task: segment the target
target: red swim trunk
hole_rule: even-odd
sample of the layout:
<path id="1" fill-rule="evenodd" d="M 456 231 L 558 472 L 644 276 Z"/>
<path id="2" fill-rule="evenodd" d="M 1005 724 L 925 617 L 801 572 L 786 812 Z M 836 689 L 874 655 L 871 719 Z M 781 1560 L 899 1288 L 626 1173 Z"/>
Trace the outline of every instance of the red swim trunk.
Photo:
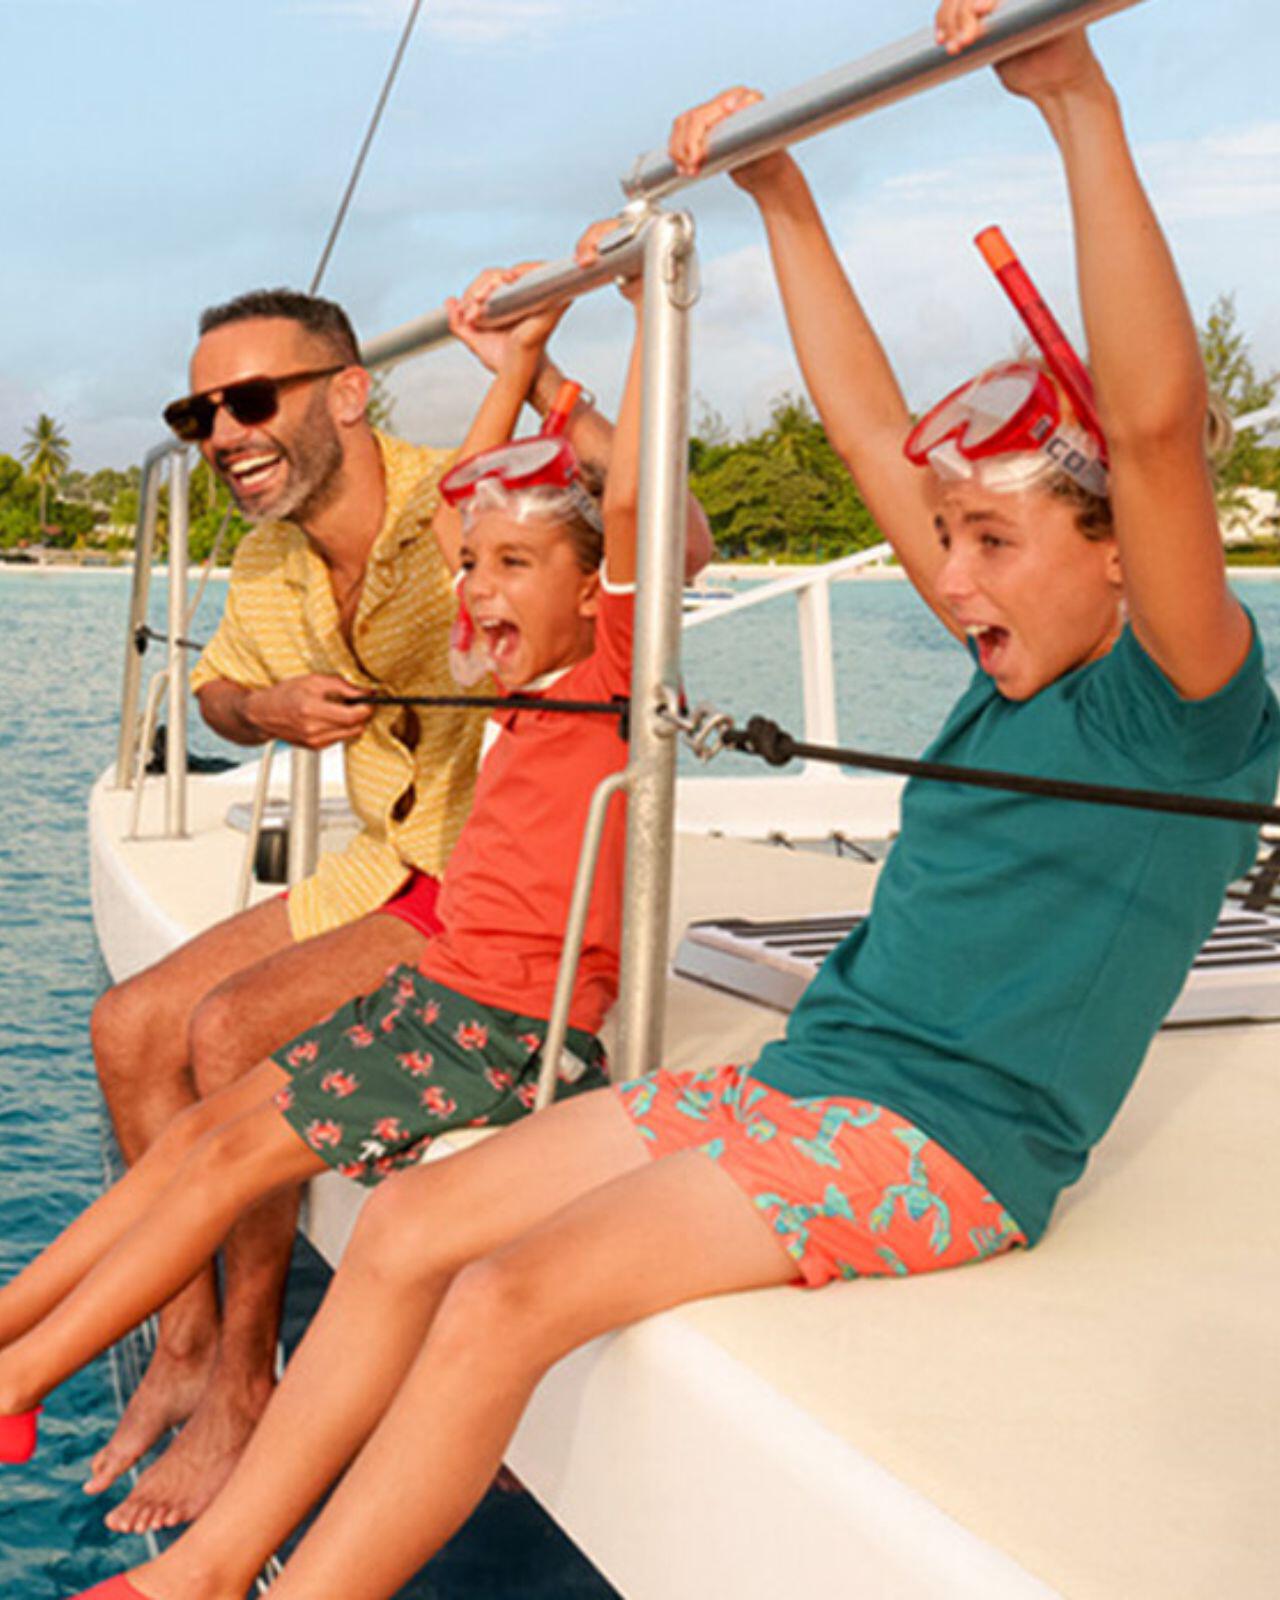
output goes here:
<path id="1" fill-rule="evenodd" d="M 436 936 L 443 928 L 436 909 L 441 886 L 439 878 L 414 870 L 404 887 L 378 910 L 401 919 L 428 937 Z"/>

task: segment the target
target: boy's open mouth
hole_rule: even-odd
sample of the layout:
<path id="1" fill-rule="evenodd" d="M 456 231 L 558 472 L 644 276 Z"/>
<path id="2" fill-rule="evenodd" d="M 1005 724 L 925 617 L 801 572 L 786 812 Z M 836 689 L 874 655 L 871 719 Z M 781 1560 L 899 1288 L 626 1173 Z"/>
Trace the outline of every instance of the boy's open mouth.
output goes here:
<path id="1" fill-rule="evenodd" d="M 978 650 L 979 662 L 983 670 L 990 674 L 998 663 L 1007 646 L 1009 639 L 1009 629 L 996 625 L 970 624 L 965 631 L 973 640 Z"/>
<path id="2" fill-rule="evenodd" d="M 485 620 L 476 622 L 494 670 L 500 670 L 514 655 L 520 642 L 520 630 L 515 624 L 502 620 Z"/>

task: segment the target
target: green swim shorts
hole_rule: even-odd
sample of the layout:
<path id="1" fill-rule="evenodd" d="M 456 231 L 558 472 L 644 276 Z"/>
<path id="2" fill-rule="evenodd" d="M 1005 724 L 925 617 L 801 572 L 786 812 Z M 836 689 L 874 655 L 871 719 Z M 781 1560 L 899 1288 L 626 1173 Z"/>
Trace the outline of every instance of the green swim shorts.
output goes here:
<path id="1" fill-rule="evenodd" d="M 532 1110 L 547 1021 L 486 1006 L 430 979 L 411 964 L 394 967 L 380 988 L 344 1005 L 272 1057 L 292 1078 L 276 1095 L 277 1107 L 310 1149 L 343 1174 L 371 1187 L 395 1170 L 417 1162 L 434 1136 L 451 1129 L 506 1124 Z M 596 1036 L 570 1027 L 558 1074 L 558 1098 L 608 1085 L 605 1051 Z"/>

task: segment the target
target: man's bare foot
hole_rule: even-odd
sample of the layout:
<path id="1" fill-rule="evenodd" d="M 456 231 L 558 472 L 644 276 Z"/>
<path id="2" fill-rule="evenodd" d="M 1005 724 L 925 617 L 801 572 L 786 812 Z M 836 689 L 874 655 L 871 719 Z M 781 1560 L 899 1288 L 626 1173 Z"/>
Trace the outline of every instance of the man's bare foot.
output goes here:
<path id="1" fill-rule="evenodd" d="M 212 1343 L 195 1353 L 179 1356 L 159 1346 L 107 1445 L 94 1458 L 84 1492 L 93 1495 L 101 1493 L 151 1449 L 167 1430 L 185 1422 L 193 1414 L 207 1386 L 216 1358 L 216 1345 Z"/>
<path id="2" fill-rule="evenodd" d="M 186 1524 L 199 1516 L 226 1482 L 270 1398 L 272 1384 L 235 1389 L 214 1379 L 181 1433 L 162 1457 L 143 1472 L 131 1493 L 104 1518 L 106 1526 L 117 1533 L 139 1533 Z"/>

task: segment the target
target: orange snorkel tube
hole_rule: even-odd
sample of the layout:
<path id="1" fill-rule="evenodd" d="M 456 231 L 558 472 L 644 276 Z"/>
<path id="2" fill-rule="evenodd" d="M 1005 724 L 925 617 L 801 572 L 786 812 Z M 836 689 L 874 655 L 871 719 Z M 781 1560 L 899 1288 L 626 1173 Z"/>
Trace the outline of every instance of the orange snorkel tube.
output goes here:
<path id="1" fill-rule="evenodd" d="M 1096 439 L 1101 448 L 1103 463 L 1107 460 L 1106 446 L 1095 403 L 1093 385 L 1087 370 L 1000 228 L 993 225 L 976 234 L 974 241 L 1043 355 L 1046 365 L 1069 399 L 1079 421 Z"/>

